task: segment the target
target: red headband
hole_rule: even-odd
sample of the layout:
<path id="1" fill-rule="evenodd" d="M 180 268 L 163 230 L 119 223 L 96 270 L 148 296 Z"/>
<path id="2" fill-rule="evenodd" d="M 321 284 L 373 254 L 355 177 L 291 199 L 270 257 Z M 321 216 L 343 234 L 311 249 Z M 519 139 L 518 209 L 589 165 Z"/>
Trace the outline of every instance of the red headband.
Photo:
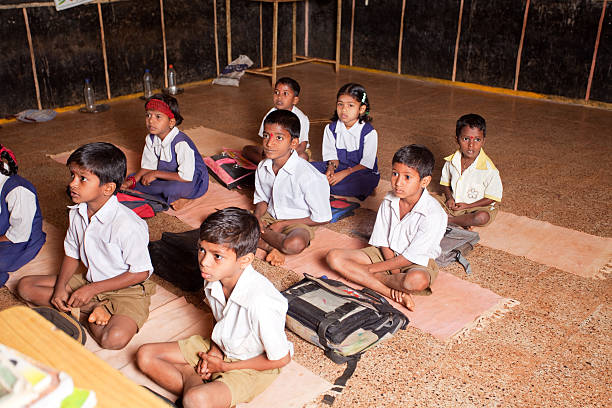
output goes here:
<path id="1" fill-rule="evenodd" d="M 166 103 L 158 99 L 151 99 L 145 106 L 146 110 L 153 110 L 158 111 L 166 115 L 171 119 L 175 118 L 175 117 L 170 108 Z"/>
<path id="2" fill-rule="evenodd" d="M 17 161 L 15 156 L 13 152 L 7 148 L 1 145 L 0 146 L 0 158 L 2 154 L 5 150 L 17 165 Z"/>

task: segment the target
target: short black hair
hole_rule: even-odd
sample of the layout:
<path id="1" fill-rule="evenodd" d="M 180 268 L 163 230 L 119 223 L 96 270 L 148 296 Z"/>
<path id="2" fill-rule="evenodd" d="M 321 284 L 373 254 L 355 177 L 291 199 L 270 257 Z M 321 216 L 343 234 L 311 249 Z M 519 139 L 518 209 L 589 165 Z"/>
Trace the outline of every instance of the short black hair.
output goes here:
<path id="1" fill-rule="evenodd" d="M 73 163 L 83 168 L 97 176 L 100 181 L 100 186 L 110 182 L 115 183 L 116 187 L 114 193 L 116 194 L 124 181 L 126 176 L 127 161 L 124 153 L 118 148 L 112 144 L 103 142 L 96 142 L 83 145 L 74 151 L 67 160 L 66 165 L 68 166 Z"/>
<path id="2" fill-rule="evenodd" d="M 456 137 L 459 137 L 463 128 L 467 126 L 471 128 L 476 128 L 482 131 L 484 138 L 486 135 L 486 123 L 485 119 L 481 116 L 477 114 L 470 113 L 462 116 L 457 120 L 456 127 Z"/>
<path id="3" fill-rule="evenodd" d="M 155 94 L 148 99 L 145 103 L 145 109 L 146 111 L 146 106 L 149 101 L 153 99 L 161 100 L 168 105 L 170 109 L 173 114 L 176 121 L 176 126 L 180 125 L 183 121 L 183 117 L 181 116 L 177 99 L 172 96 L 167 94 L 163 94 L 159 93 L 160 94 Z"/>
<path id="4" fill-rule="evenodd" d="M 417 170 L 421 179 L 430 175 L 431 177 L 435 163 L 434 155 L 427 147 L 417 144 L 411 144 L 400 148 L 394 155 L 392 163 L 400 163 Z"/>
<path id="5" fill-rule="evenodd" d="M 289 77 L 282 77 L 277 80 L 275 84 L 275 89 L 279 84 L 283 84 L 289 86 L 293 91 L 295 96 L 298 97 L 301 89 L 299 83 L 295 80 Z"/>
<path id="6" fill-rule="evenodd" d="M 237 259 L 249 253 L 255 253 L 260 236 L 260 229 L 258 220 L 250 211 L 235 207 L 228 207 L 210 214 L 202 223 L 200 227 L 200 240 L 216 244 L 225 245 L 235 251 Z"/>
<path id="7" fill-rule="evenodd" d="M 279 125 L 284 129 L 290 133 L 292 139 L 299 138 L 301 129 L 300 121 L 296 114 L 288 110 L 279 109 L 274 111 L 267 115 L 264 121 L 264 126 L 267 124 L 275 124 Z"/>

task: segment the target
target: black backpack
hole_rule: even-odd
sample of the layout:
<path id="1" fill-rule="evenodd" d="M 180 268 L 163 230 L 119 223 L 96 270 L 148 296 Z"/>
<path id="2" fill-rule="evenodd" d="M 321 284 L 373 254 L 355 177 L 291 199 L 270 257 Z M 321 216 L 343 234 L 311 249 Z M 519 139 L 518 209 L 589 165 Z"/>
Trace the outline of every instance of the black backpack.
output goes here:
<path id="1" fill-rule="evenodd" d="M 306 274 L 304 279 L 282 292 L 288 301 L 288 308 L 286 326 L 303 339 L 325 350 L 325 355 L 338 364 L 348 363 L 345 371 L 335 382 L 332 391 L 337 394 L 341 393 L 347 381 L 354 373 L 357 363 L 364 352 L 381 341 L 390 338 L 400 329 L 405 329 L 408 324 L 408 318 L 398 310 L 391 306 L 384 297 L 367 288 L 359 290 L 350 287 L 339 281 L 325 278 L 317 278 Z M 323 402 L 332 405 L 336 397 L 331 395 L 325 395 Z"/>

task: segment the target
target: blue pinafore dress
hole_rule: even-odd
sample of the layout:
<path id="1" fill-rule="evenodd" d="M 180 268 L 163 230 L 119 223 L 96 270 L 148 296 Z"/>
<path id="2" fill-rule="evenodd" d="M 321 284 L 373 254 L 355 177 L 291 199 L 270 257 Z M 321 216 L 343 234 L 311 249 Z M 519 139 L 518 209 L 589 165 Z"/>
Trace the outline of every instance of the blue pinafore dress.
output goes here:
<path id="1" fill-rule="evenodd" d="M 330 194 L 335 195 L 355 197 L 362 201 L 366 199 L 372 193 L 379 183 L 380 177 L 376 159 L 373 169 L 362 169 L 351 174 L 335 185 L 330 186 Z M 353 167 L 359 164 L 363 157 L 364 144 L 365 136 L 375 129 L 370 124 L 366 122 L 361 130 L 359 146 L 358 150 L 352 151 L 336 148 L 339 164 L 336 172 L 342 171 L 349 167 Z M 311 162 L 312 165 L 325 175 L 327 168 L 327 162 Z M 332 133 L 335 140 L 337 139 L 336 129 L 337 121 L 330 123 L 329 128 Z"/>
<path id="2" fill-rule="evenodd" d="M 34 258 L 40 250 L 45 242 L 46 238 L 46 234 L 42 231 L 42 217 L 35 187 L 27 180 L 17 175 L 13 175 L 7 179 L 0 193 L 0 235 L 5 235 L 10 226 L 10 216 L 6 199 L 7 195 L 14 189 L 18 187 L 24 187 L 33 193 L 36 198 L 36 211 L 32 223 L 31 233 L 28 241 L 19 243 L 14 243 L 7 241 L 0 242 L 0 286 L 4 285 L 8 278 L 8 272 L 12 272 L 20 268 Z"/>
<path id="3" fill-rule="evenodd" d="M 146 186 L 138 182 L 136 185 L 135 190 L 155 196 L 169 204 L 181 198 L 193 199 L 203 196 L 207 191 L 209 182 L 209 178 L 206 165 L 192 140 L 181 131 L 174 138 L 171 144 L 172 159 L 169 163 L 160 159 L 161 152 L 157 155 L 158 159 L 157 171 L 178 172 L 178 165 L 175 147 L 177 143 L 185 141 L 194 152 L 195 158 L 195 167 L 193 177 L 191 182 L 186 182 L 156 179 L 150 185 Z M 150 134 L 149 136 L 153 142 L 155 136 Z"/>

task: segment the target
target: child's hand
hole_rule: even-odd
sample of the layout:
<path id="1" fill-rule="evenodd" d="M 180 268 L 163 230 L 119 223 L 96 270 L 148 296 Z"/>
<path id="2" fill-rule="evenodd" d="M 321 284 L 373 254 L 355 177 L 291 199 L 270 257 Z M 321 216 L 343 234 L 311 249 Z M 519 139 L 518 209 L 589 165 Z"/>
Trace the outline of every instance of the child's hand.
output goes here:
<path id="1" fill-rule="evenodd" d="M 141 184 L 145 185 L 146 186 L 150 185 L 151 183 L 157 179 L 155 171 L 151 171 L 145 174 L 144 174 L 140 180 Z"/>
<path id="2" fill-rule="evenodd" d="M 195 368 L 196 373 L 203 379 L 206 380 L 210 379 L 210 378 L 212 374 L 208 369 L 208 356 L 207 354 L 203 352 L 199 352 L 198 355 L 200 358 Z"/>
<path id="3" fill-rule="evenodd" d="M 81 307 L 89 303 L 96 294 L 91 285 L 85 285 L 74 291 L 68 300 L 67 305 L 71 307 Z"/>
<path id="4" fill-rule="evenodd" d="M 68 296 L 67 291 L 63 288 L 55 288 L 50 301 L 51 304 L 58 309 L 65 312 L 70 312 L 70 309 L 67 304 Z"/>
<path id="5" fill-rule="evenodd" d="M 280 233 L 285 228 L 285 224 L 280 221 L 278 221 L 269 225 L 268 225 L 267 229 L 275 232 L 279 232 Z"/>
<path id="6" fill-rule="evenodd" d="M 346 169 L 339 172 L 337 172 L 331 175 L 328 179 L 331 186 L 335 185 L 341 181 L 345 178 L 350 174 L 350 170 Z"/>
<path id="7" fill-rule="evenodd" d="M 447 207 L 452 210 L 454 210 L 456 205 L 455 202 L 454 198 L 449 198 L 446 202 Z"/>
<path id="8" fill-rule="evenodd" d="M 455 207 L 452 209 L 456 210 L 460 210 L 464 209 L 469 208 L 469 205 L 466 203 L 455 203 Z"/>
<path id="9" fill-rule="evenodd" d="M 201 357 L 202 360 L 206 360 L 207 364 L 206 369 L 211 374 L 219 372 L 223 372 L 227 371 L 226 363 L 223 359 L 219 357 L 215 354 L 205 354 L 206 357 L 202 356 Z"/>

